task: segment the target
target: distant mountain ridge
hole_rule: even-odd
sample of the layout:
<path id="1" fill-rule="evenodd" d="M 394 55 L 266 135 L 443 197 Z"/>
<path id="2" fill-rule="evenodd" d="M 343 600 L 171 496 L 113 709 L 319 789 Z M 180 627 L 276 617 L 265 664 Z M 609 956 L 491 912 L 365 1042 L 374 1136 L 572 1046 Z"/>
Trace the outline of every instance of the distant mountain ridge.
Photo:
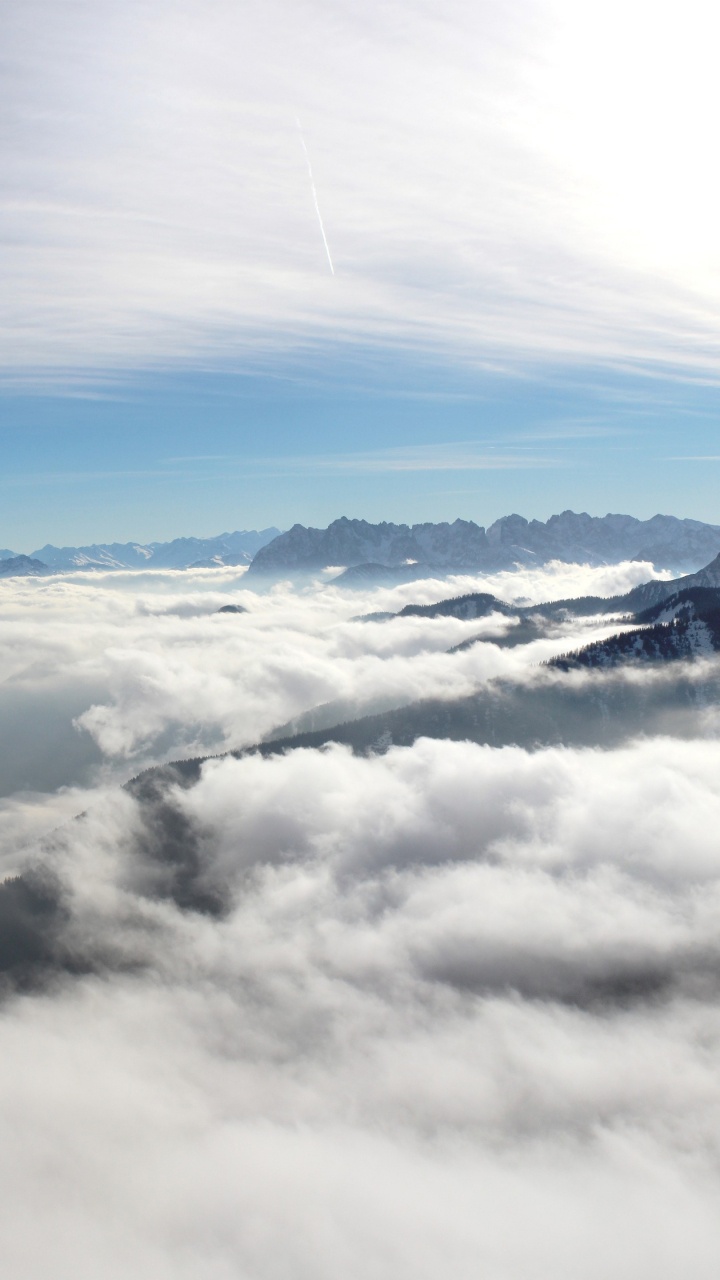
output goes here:
<path id="1" fill-rule="evenodd" d="M 225 533 L 209 538 L 183 537 L 168 542 L 99 544 L 59 547 L 49 543 L 24 557 L 8 549 L 0 551 L 1 574 L 10 576 L 9 562 L 19 562 L 14 573 L 27 573 L 21 562 L 36 561 L 53 573 L 99 570 L 204 568 L 218 565 L 249 566 L 249 576 L 258 580 L 308 575 L 336 567 L 339 575 L 332 580 L 343 586 L 371 586 L 406 581 L 433 574 L 494 572 L 522 565 L 543 565 L 553 560 L 600 565 L 631 559 L 649 561 L 658 568 L 685 574 L 698 569 L 720 553 L 720 526 L 659 514 L 645 521 L 626 515 L 592 516 L 567 510 L 542 522 L 512 514 L 495 521 L 488 529 L 466 520 L 408 525 L 340 518 L 323 530 L 297 524 L 284 534 L 274 527 Z M 662 584 L 648 583 L 646 605 L 654 603 L 653 590 Z"/>
<path id="2" fill-rule="evenodd" d="M 0 558 L 0 577 L 33 576 L 47 576 L 51 571 L 47 566 L 37 559 L 23 555 L 16 556 L 12 555 Z"/>
<path id="3" fill-rule="evenodd" d="M 12 551 L 0 551 L 0 563 L 9 559 L 32 559 L 41 563 L 51 572 L 70 572 L 80 570 L 113 570 L 146 568 L 180 569 L 218 565 L 248 565 L 259 549 L 276 537 L 280 532 L 275 526 L 260 531 L 249 530 L 226 533 L 210 538 L 178 538 L 168 542 L 94 544 L 86 546 L 56 547 L 50 543 L 32 552 L 30 557 L 20 557 Z"/>
<path id="4" fill-rule="evenodd" d="M 335 567 L 348 569 L 346 581 L 368 584 L 394 570 L 400 579 L 432 572 L 498 571 L 520 565 L 541 565 L 553 560 L 600 565 L 630 559 L 651 561 L 657 567 L 682 572 L 693 571 L 720 552 L 720 526 L 659 514 L 645 521 L 627 515 L 609 514 L 601 518 L 568 510 L 543 522 L 512 514 L 495 521 L 488 529 L 466 520 L 435 524 L 400 525 L 384 522 L 376 524 L 343 516 L 322 530 L 297 524 L 267 543 L 254 557 L 249 572 L 253 577 L 307 574 Z"/>

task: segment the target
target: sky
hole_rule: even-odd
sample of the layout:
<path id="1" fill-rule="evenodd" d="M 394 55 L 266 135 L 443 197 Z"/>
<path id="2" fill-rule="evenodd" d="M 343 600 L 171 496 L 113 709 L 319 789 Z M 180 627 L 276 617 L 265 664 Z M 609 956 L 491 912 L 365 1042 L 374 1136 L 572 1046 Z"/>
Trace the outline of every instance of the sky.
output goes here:
<path id="1" fill-rule="evenodd" d="M 0 298 L 0 427 L 2 452 L 0 545 L 24 552 L 41 545 L 215 534 L 227 529 L 326 523 L 340 515 L 407 521 L 471 518 L 484 525 L 510 510 L 539 519 L 566 508 L 650 516 L 658 510 L 720 523 L 717 499 L 720 179 L 713 161 L 720 94 L 714 58 L 720 23 L 713 5 L 609 1 L 600 8 L 561 0 L 520 0 L 512 6 L 481 0 L 370 0 L 361 7 L 337 0 L 270 0 L 262 6 L 209 1 L 6 0 L 2 11 L 4 192 L 0 208 L 6 276 Z"/>

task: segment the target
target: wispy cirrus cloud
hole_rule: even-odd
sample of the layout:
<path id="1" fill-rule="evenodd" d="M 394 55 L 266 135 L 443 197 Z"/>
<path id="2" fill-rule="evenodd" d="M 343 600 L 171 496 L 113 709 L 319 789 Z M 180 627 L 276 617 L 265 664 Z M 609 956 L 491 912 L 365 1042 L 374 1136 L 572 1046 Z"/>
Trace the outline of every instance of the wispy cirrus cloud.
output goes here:
<path id="1" fill-rule="evenodd" d="M 440 444 L 411 446 L 372 451 L 319 455 L 242 458 L 236 455 L 202 455 L 166 459 L 168 464 L 176 465 L 191 462 L 231 462 L 248 471 L 273 472 L 348 473 L 435 471 L 481 471 L 550 468 L 569 464 L 560 457 L 542 456 L 519 447 L 513 452 L 499 449 L 476 446 L 471 442 L 449 442 Z"/>
<path id="2" fill-rule="evenodd" d="M 91 484 L 98 481 L 134 481 L 191 480 L 198 476 L 190 464 L 204 464 L 203 478 L 212 479 L 215 464 L 223 464 L 217 475 L 227 476 L 229 468 L 245 475 L 263 477 L 309 474 L 337 475 L 437 471 L 501 471 L 547 469 L 574 465 L 571 461 L 558 456 L 543 456 L 528 452 L 480 451 L 467 444 L 442 444 L 343 454 L 296 456 L 253 457 L 240 455 L 190 455 L 164 459 L 163 464 L 148 468 L 31 472 L 0 475 L 0 488 L 9 489 Z"/>
<path id="3" fill-rule="evenodd" d="M 720 205 L 718 179 L 708 162 L 720 97 L 713 61 L 717 18 L 704 0 L 691 0 L 681 21 L 646 0 L 610 1 L 600 16 L 567 0 L 524 0 L 510 12 L 494 0 L 364 5 L 363 10 L 275 0 L 252 12 L 222 0 L 211 9 L 192 0 L 180 10 L 168 1 L 58 5 L 42 0 L 4 5 L 5 99 L 9 122 L 2 153 L 6 197 L 0 211 L 5 243 L 12 250 L 0 315 L 4 369 L 76 379 L 110 370 L 168 367 L 178 361 L 269 368 L 281 353 L 310 358 L 330 342 L 359 350 L 374 345 L 511 368 L 538 361 L 603 361 L 634 368 L 651 365 L 713 376 L 717 357 L 720 268 L 715 231 Z M 330 277 L 294 117 L 302 118 L 337 274 Z"/>

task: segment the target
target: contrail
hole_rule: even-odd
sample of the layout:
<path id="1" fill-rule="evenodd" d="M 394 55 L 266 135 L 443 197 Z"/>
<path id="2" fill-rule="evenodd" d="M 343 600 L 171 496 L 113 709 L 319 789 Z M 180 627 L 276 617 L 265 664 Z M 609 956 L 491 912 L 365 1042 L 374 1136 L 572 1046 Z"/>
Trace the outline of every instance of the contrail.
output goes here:
<path id="1" fill-rule="evenodd" d="M 305 141 L 300 121 L 296 115 L 296 122 L 306 159 L 315 207 L 323 241 L 326 252 L 331 273 L 334 275 L 334 269 L 329 247 L 321 215 L 309 154 Z"/>

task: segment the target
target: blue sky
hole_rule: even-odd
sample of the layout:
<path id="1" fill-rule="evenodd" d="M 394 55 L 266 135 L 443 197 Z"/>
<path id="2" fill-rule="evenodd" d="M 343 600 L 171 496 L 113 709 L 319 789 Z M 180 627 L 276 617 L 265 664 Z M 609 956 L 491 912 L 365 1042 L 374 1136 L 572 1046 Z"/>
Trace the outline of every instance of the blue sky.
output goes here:
<path id="1" fill-rule="evenodd" d="M 601 11 L 562 0 L 521 0 L 512 8 L 485 0 L 414 0 L 354 7 L 335 0 L 269 0 L 261 11 L 225 0 L 115 4 L 10 0 L 4 11 L 6 133 L 2 151 L 6 193 L 0 207 L 8 274 L 0 305 L 0 426 L 3 452 L 1 545 L 27 551 L 42 544 L 216 533 L 227 528 L 328 522 L 339 514 L 398 520 L 473 518 L 484 524 L 511 510 L 543 518 L 560 509 L 667 511 L 720 523 L 717 361 L 720 311 L 719 186 L 711 156 L 720 95 L 712 59 L 717 23 L 712 6 L 692 0 L 680 16 L 674 7 L 612 0 Z"/>

